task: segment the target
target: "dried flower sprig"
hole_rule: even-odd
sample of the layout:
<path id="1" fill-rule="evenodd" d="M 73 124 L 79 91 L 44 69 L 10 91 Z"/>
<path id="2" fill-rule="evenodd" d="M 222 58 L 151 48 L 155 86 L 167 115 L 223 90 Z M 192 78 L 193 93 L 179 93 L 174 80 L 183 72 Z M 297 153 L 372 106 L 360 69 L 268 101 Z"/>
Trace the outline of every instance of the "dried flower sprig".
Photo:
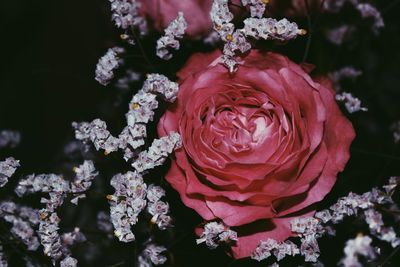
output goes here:
<path id="1" fill-rule="evenodd" d="M 204 230 L 201 235 L 199 239 L 196 239 L 196 243 L 199 244 L 205 242 L 207 246 L 211 249 L 215 249 L 216 248 L 221 244 L 231 244 L 237 241 L 237 234 L 235 231 L 228 229 L 230 228 L 222 223 L 216 222 L 210 222 L 204 225 Z"/>
<path id="2" fill-rule="evenodd" d="M 38 225 L 39 221 L 38 210 L 23 206 L 18 205 L 11 201 L 4 201 L 0 203 L 0 218 L 2 218 L 6 221 L 12 224 L 11 233 L 16 236 L 26 245 L 28 250 L 36 250 L 40 244 L 37 236 L 34 229 Z"/>
<path id="3" fill-rule="evenodd" d="M 178 149 L 182 146 L 182 142 L 181 137 L 178 133 L 171 131 L 168 136 L 163 137 L 159 139 L 155 139 L 150 147 L 147 151 L 141 151 L 138 157 L 131 165 L 139 172 L 143 172 L 146 170 L 151 169 L 157 166 L 161 166 L 165 161 L 170 153 L 174 150 Z"/>
<path id="4" fill-rule="evenodd" d="M 296 245 L 292 242 L 289 240 L 280 243 L 276 241 L 273 239 L 267 239 L 266 241 L 262 241 L 258 247 L 257 247 L 255 252 L 252 254 L 251 258 L 260 261 L 268 258 L 272 255 L 276 256 L 277 261 L 279 261 L 285 257 L 286 255 L 293 256 L 294 256 L 300 253 L 300 251 Z"/>
<path id="5" fill-rule="evenodd" d="M 126 172 L 128 173 L 115 175 L 111 180 L 111 185 L 114 187 L 115 191 L 113 195 L 108 195 L 110 206 L 110 211 L 111 221 L 114 227 L 114 234 L 121 242 L 130 242 L 135 240 L 135 237 L 130 227 L 137 223 L 139 214 L 146 206 L 146 192 L 147 186 L 144 182 L 141 174 L 137 172 Z"/>
<path id="6" fill-rule="evenodd" d="M 250 11 L 251 17 L 255 17 L 262 18 L 264 14 L 266 9 L 266 5 L 268 4 L 269 0 L 241 0 L 243 6 L 247 6 L 246 5 L 250 6 Z"/>
<path id="7" fill-rule="evenodd" d="M 384 190 L 374 188 L 370 191 L 360 195 L 352 193 L 345 197 L 340 198 L 337 202 L 328 209 L 320 211 L 315 213 L 314 217 L 303 217 L 292 220 L 291 225 L 292 231 L 299 235 L 301 243 L 299 250 L 300 254 L 304 256 L 306 262 L 317 262 L 320 252 L 317 239 L 327 234 L 332 235 L 336 234 L 330 224 L 336 224 L 341 222 L 345 217 L 355 215 L 363 218 L 368 225 L 372 235 L 383 241 L 390 243 L 392 247 L 396 247 L 400 245 L 400 239 L 396 234 L 393 227 L 386 227 L 383 222 L 382 215 L 375 209 L 379 206 L 387 204 L 394 205 L 392 196 L 400 181 L 400 177 L 391 177 L 388 184 L 383 186 Z M 256 249 L 252 257 L 259 261 L 270 257 L 273 252 L 279 261 L 287 255 L 296 255 L 297 250 L 295 244 L 291 243 L 291 248 L 292 254 L 282 252 L 278 254 L 277 249 L 280 243 L 271 239 L 259 242 L 260 244 Z M 346 257 L 345 262 L 354 261 L 357 253 L 349 255 L 357 250 L 358 246 L 354 246 L 360 243 L 361 237 L 356 241 L 348 243 L 345 249 Z M 368 246 L 370 242 L 365 242 Z M 344 265 L 348 267 L 354 265 Z"/>
<path id="8" fill-rule="evenodd" d="M 150 267 L 154 265 L 160 265 L 164 264 L 167 260 L 167 257 L 162 254 L 167 250 L 164 246 L 160 246 L 153 243 L 149 240 L 146 246 L 139 257 L 138 258 L 138 266 L 141 267 Z"/>
<path id="9" fill-rule="evenodd" d="M 160 230 L 164 230 L 171 226 L 172 218 L 168 215 L 169 211 L 169 206 L 167 202 L 161 201 L 161 197 L 165 196 L 165 191 L 159 186 L 153 185 L 155 184 L 150 184 L 147 190 L 147 196 L 148 201 L 147 210 L 153 217 L 151 219 L 151 223 L 156 224 Z"/>
<path id="10" fill-rule="evenodd" d="M 155 224 L 162 230 L 164 230 L 171 225 L 171 217 L 167 215 L 169 211 L 169 207 L 168 203 L 161 201 L 161 197 L 165 195 L 165 191 L 161 187 L 153 185 L 147 186 L 140 172 L 134 171 L 136 172 L 128 172 L 124 174 L 116 174 L 111 180 L 111 185 L 114 187 L 115 191 L 113 195 L 108 195 L 107 197 L 110 203 L 110 215 L 111 221 L 114 227 L 114 234 L 121 242 L 131 242 L 135 240 L 135 236 L 130 228 L 137 223 L 139 214 L 147 207 L 147 211 L 152 215 L 151 223 Z"/>
<path id="11" fill-rule="evenodd" d="M 95 79 L 101 84 L 105 86 L 109 84 L 109 83 L 114 77 L 114 70 L 118 68 L 125 61 L 119 56 L 124 53 L 125 53 L 125 49 L 121 47 L 114 47 L 109 49 L 108 49 L 105 55 L 99 59 L 99 61 L 97 64 L 95 74 Z"/>
<path id="12" fill-rule="evenodd" d="M 355 97 L 350 93 L 346 92 L 342 92 L 341 94 L 337 94 L 336 96 L 336 100 L 339 101 L 344 102 L 346 108 L 349 113 L 353 113 L 359 111 L 368 111 L 368 108 L 364 107 L 361 106 L 361 100 Z"/>
<path id="13" fill-rule="evenodd" d="M 74 195 L 74 197 L 71 201 L 72 203 L 77 205 L 78 200 L 86 197 L 86 196 L 83 192 L 87 191 L 91 186 L 92 184 L 93 179 L 98 175 L 98 173 L 95 168 L 93 162 L 88 160 L 85 160 L 80 166 L 73 169 L 76 175 L 74 180 L 71 184 L 71 191 Z"/>
<path id="14" fill-rule="evenodd" d="M 223 51 L 222 63 L 232 72 L 237 71 L 237 66 L 241 64 L 236 58 L 238 50 L 242 54 L 251 49 L 251 45 L 247 39 L 249 36 L 257 40 L 259 39 L 285 41 L 293 39 L 300 35 L 306 34 L 306 30 L 299 29 L 296 23 L 289 22 L 287 19 L 277 20 L 270 18 L 262 18 L 265 8 L 266 1 L 256 0 L 246 0 L 242 1 L 243 5 L 250 5 L 252 17 L 244 20 L 244 28 L 235 30 L 235 26 L 231 22 L 235 16 L 229 11 L 228 0 L 214 0 L 210 14 L 215 29 L 218 33 L 222 41 L 225 43 Z"/>
<path id="15" fill-rule="evenodd" d="M 187 23 L 183 16 L 183 12 L 178 12 L 178 16 L 171 22 L 165 30 L 165 35 L 157 40 L 157 45 L 156 52 L 157 56 L 165 60 L 168 60 L 172 58 L 171 49 L 178 50 L 180 49 L 179 39 L 182 39 L 184 34 L 187 27 Z"/>
<path id="16" fill-rule="evenodd" d="M 78 261 L 74 258 L 70 256 L 69 256 L 65 258 L 60 262 L 60 267 L 73 267 L 77 266 Z"/>
<path id="17" fill-rule="evenodd" d="M 133 97 L 129 105 L 129 110 L 126 114 L 127 126 L 123 129 L 118 138 L 111 135 L 107 128 L 106 123 L 100 119 L 96 119 L 91 122 L 80 122 L 82 123 L 73 122 L 72 125 L 75 130 L 75 138 L 86 143 L 92 142 L 97 150 L 104 149 L 106 155 L 119 149 L 123 149 L 125 153 L 124 157 L 126 161 L 136 157 L 139 153 L 135 150 L 144 144 L 144 139 L 147 135 L 146 124 L 154 118 L 154 110 L 158 107 L 158 103 L 156 99 L 156 95 L 161 95 L 166 101 L 173 102 L 176 98 L 179 88 L 178 84 L 171 81 L 163 75 L 157 74 L 149 74 L 141 89 Z"/>
<path id="18" fill-rule="evenodd" d="M 19 167 L 20 166 L 19 161 L 20 160 L 16 160 L 12 157 L 8 157 L 10 158 L 6 158 L 5 161 L 0 161 L 0 188 L 6 185 L 8 181 L 8 180 L 15 172 L 18 166 Z"/>
<path id="19" fill-rule="evenodd" d="M 61 237 L 58 231 L 60 220 L 55 210 L 62 205 L 67 194 L 71 194 L 74 198 L 70 202 L 77 204 L 78 199 L 86 197 L 84 192 L 88 190 L 91 185 L 94 178 L 98 173 L 95 169 L 92 161 L 85 161 L 78 167 L 74 168 L 76 175 L 75 179 L 71 182 L 64 179 L 61 175 L 51 174 L 30 175 L 25 179 L 21 179 L 15 190 L 16 194 L 20 197 L 26 194 L 31 194 L 36 192 L 49 193 L 49 199 L 42 198 L 40 202 L 47 205 L 38 212 L 39 216 L 39 228 L 37 232 L 41 243 L 44 248 L 44 253 L 51 258 L 54 264 L 59 260 L 63 258 L 69 257 L 71 253 L 68 247 L 75 242 L 81 242 L 85 240 L 83 235 L 77 227 L 73 232 L 65 234 Z M 69 260 L 64 262 L 73 262 L 75 260 Z"/>
<path id="20" fill-rule="evenodd" d="M 111 3 L 112 19 L 117 27 L 126 30 L 130 28 L 132 29 L 137 28 L 143 36 L 148 31 L 147 27 L 147 23 L 145 19 L 140 15 L 139 10 L 141 6 L 141 2 L 134 0 L 109 0 Z"/>
<path id="21" fill-rule="evenodd" d="M 359 233 L 355 239 L 349 239 L 346 243 L 344 250 L 345 255 L 339 262 L 340 266 L 349 267 L 360 267 L 364 266 L 359 262 L 359 256 L 363 256 L 369 260 L 375 260 L 377 252 L 375 248 L 371 246 L 372 240 L 369 236 L 365 236 Z"/>

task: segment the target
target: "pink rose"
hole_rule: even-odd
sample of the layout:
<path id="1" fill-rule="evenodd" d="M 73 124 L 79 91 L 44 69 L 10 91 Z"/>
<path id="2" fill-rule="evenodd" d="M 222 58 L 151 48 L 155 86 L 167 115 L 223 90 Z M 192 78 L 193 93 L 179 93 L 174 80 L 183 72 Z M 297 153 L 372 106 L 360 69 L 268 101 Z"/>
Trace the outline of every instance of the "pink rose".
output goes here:
<path id="1" fill-rule="evenodd" d="M 342 171 L 349 158 L 349 147 L 355 135 L 352 125 L 342 114 L 334 99 L 334 92 L 328 80 L 314 81 L 302 68 L 284 56 L 270 52 L 266 53 L 252 50 L 236 73 L 230 74 L 225 67 L 218 63 L 222 54 L 218 51 L 208 54 L 194 54 L 178 74 L 180 86 L 177 102 L 168 108 L 158 124 L 158 134 L 165 137 L 170 131 L 180 132 L 184 146 L 176 152 L 166 179 L 179 193 L 184 204 L 194 209 L 206 220 L 221 220 L 238 233 L 238 240 L 232 250 L 234 258 L 248 257 L 262 240 L 269 238 L 282 241 L 293 235 L 290 228 L 290 221 L 295 217 L 312 214 L 313 210 L 310 205 L 323 199 L 333 186 L 338 172 Z M 308 64 L 304 68 L 311 69 Z"/>
<path id="2" fill-rule="evenodd" d="M 186 32 L 188 35 L 195 38 L 204 37 L 212 31 L 212 23 L 209 14 L 213 0 L 139 0 L 142 4 L 142 9 L 153 21 L 154 25 L 158 30 L 162 30 L 168 26 L 170 22 L 178 16 L 178 12 L 180 11 L 184 12 L 184 17 L 188 24 Z"/>
<path id="3" fill-rule="evenodd" d="M 184 13 L 184 17 L 188 24 L 188 27 L 185 34 L 193 39 L 198 39 L 202 37 L 205 37 L 213 31 L 213 25 L 210 17 L 210 13 L 213 1 L 214 0 L 140 0 L 142 7 L 142 12 L 148 16 L 153 22 L 156 29 L 163 31 L 169 24 L 173 20 L 177 17 L 180 11 Z M 239 13 L 239 9 L 237 7 L 231 6 L 231 11 L 235 13 Z M 232 0 L 236 5 L 240 5 L 240 0 Z"/>

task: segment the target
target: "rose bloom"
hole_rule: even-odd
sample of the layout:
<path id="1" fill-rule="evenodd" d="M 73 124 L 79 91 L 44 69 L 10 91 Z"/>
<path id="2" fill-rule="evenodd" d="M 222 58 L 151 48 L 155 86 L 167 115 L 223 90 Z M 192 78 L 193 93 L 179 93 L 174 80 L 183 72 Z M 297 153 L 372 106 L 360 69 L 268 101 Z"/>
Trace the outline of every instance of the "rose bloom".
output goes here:
<path id="1" fill-rule="evenodd" d="M 313 80 L 301 66 L 294 63 L 284 56 L 270 52 L 266 53 L 252 50 L 236 73 L 231 74 L 220 62 L 221 53 L 217 51 L 207 54 L 194 54 L 178 74 L 180 89 L 176 102 L 168 108 L 158 124 L 158 134 L 165 137 L 170 131 L 180 132 L 184 146 L 175 152 L 166 180 L 178 191 L 184 204 L 195 210 L 206 220 L 220 220 L 238 233 L 238 240 L 232 248 L 233 256 L 239 258 L 250 256 L 261 240 L 272 238 L 280 242 L 292 236 L 290 221 L 296 217 L 313 215 L 314 210 L 310 205 L 323 199 L 333 186 L 338 172 L 342 171 L 349 158 L 349 147 L 355 135 L 352 125 L 343 115 L 334 99 L 335 93 L 327 79 Z M 304 69 L 310 69 L 308 64 Z"/>
<path id="2" fill-rule="evenodd" d="M 153 23 L 155 28 L 162 32 L 168 26 L 170 22 L 178 16 L 178 12 L 184 12 L 184 17 L 188 24 L 185 34 L 193 39 L 197 39 L 208 36 L 212 32 L 213 26 L 210 16 L 211 7 L 212 7 L 213 0 L 140 0 L 142 7 L 142 12 L 150 18 Z M 233 6 L 230 8 L 233 13 L 238 13 L 239 9 Z M 236 5 L 240 5 L 240 0 L 232 0 Z"/>
<path id="3" fill-rule="evenodd" d="M 142 4 L 142 11 L 151 18 L 156 29 L 162 30 L 168 26 L 170 22 L 178 16 L 178 12 L 184 12 L 184 17 L 188 24 L 186 34 L 195 38 L 203 37 L 210 33 L 212 29 L 212 23 L 210 17 L 210 12 L 213 0 L 139 0 Z"/>

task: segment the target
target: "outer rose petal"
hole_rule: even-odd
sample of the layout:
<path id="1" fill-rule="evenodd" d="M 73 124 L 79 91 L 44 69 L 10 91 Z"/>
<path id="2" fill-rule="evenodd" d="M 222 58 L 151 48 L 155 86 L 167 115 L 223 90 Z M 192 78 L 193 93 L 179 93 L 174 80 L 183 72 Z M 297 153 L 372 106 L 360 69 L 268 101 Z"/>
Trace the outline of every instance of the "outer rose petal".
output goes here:
<path id="1" fill-rule="evenodd" d="M 187 185 L 185 176 L 184 171 L 181 170 L 173 160 L 170 169 L 165 178 L 169 182 L 173 188 L 179 192 L 183 203 L 187 206 L 192 208 L 198 212 L 203 218 L 207 220 L 211 220 L 216 218 L 209 208 L 207 206 L 202 196 L 190 195 L 192 196 L 186 194 L 186 187 Z"/>
<path id="2" fill-rule="evenodd" d="M 291 230 L 291 220 L 298 217 L 305 217 L 312 216 L 316 211 L 312 210 L 310 211 L 306 211 L 299 215 L 293 217 L 289 217 L 277 218 L 266 220 L 261 220 L 256 222 L 237 229 L 238 233 L 238 239 L 235 246 L 232 246 L 233 257 L 238 259 L 248 257 L 252 254 L 260 243 L 260 241 L 264 241 L 269 238 L 274 239 L 279 242 L 283 241 L 290 237 L 297 236 Z"/>
<path id="3" fill-rule="evenodd" d="M 182 69 L 176 74 L 179 78 L 181 80 L 183 80 L 197 72 L 206 69 L 209 65 L 211 63 L 218 57 L 222 55 L 222 53 L 218 50 L 214 50 L 213 52 L 207 53 L 196 53 L 191 56 L 186 63 Z"/>

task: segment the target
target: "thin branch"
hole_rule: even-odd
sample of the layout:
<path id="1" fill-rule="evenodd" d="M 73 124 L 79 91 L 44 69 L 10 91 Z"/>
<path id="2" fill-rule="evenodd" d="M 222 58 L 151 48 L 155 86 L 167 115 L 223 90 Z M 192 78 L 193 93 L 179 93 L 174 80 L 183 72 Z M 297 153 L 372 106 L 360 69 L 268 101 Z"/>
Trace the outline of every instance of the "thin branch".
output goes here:
<path id="1" fill-rule="evenodd" d="M 382 267 L 388 263 L 390 262 L 388 261 L 392 260 L 390 259 L 394 257 L 397 252 L 399 252 L 400 248 L 400 246 L 399 246 L 383 261 L 380 265 L 379 263 L 378 267 Z"/>

